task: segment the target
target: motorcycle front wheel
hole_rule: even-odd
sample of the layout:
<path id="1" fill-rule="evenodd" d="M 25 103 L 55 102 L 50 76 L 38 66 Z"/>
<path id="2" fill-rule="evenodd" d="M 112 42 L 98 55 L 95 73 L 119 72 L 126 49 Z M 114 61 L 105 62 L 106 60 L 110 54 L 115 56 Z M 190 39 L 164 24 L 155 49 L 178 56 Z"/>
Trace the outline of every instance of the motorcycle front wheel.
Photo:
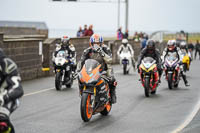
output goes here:
<path id="1" fill-rule="evenodd" d="M 91 94 L 87 93 L 83 93 L 81 99 L 81 104 L 80 109 L 81 113 L 81 117 L 84 122 L 88 122 L 92 117 L 93 111 L 91 105 L 92 107 L 91 102 Z"/>
<path id="2" fill-rule="evenodd" d="M 60 91 L 62 87 L 62 76 L 60 72 L 57 72 L 56 75 L 55 80 L 55 84 L 56 90 Z"/>
<path id="3" fill-rule="evenodd" d="M 148 97 L 149 97 L 150 89 L 150 79 L 149 78 L 145 78 L 144 85 L 145 96 Z"/>
<path id="4" fill-rule="evenodd" d="M 127 73 L 127 64 L 123 64 L 123 74 L 126 75 Z"/>
<path id="5" fill-rule="evenodd" d="M 170 90 L 173 89 L 173 73 L 168 73 L 168 87 Z"/>

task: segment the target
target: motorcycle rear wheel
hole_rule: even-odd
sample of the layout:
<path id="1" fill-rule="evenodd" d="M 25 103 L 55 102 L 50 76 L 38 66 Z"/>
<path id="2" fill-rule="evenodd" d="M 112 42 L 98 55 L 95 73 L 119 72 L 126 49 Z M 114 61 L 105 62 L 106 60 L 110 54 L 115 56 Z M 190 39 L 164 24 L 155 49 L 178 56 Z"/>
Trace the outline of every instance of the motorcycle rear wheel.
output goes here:
<path id="1" fill-rule="evenodd" d="M 81 113 L 81 117 L 84 122 L 88 122 L 92 117 L 93 111 L 90 109 L 92 109 L 91 106 L 91 94 L 87 93 L 83 93 L 81 99 L 81 104 L 80 109 Z"/>
<path id="2" fill-rule="evenodd" d="M 102 115 L 107 116 L 111 110 L 112 108 L 112 103 L 109 102 L 106 106 L 104 110 L 100 112 Z"/>

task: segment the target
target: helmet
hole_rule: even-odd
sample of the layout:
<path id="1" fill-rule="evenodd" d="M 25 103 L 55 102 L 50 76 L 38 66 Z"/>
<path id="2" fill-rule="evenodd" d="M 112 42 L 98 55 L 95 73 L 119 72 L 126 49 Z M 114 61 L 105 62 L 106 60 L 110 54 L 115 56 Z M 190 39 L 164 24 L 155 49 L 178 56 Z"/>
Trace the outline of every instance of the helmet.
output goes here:
<path id="1" fill-rule="evenodd" d="M 97 44 L 101 46 L 102 42 L 103 44 L 103 40 L 102 36 L 101 36 L 97 34 L 93 34 L 90 38 L 90 45 L 92 48 L 94 44 Z"/>
<path id="2" fill-rule="evenodd" d="M 123 39 L 122 42 L 123 44 L 127 44 L 128 42 L 128 40 L 127 39 Z"/>
<path id="3" fill-rule="evenodd" d="M 152 50 L 150 51 L 155 50 L 155 41 L 153 40 L 148 40 L 146 45 L 147 49 L 148 50 Z"/>
<path id="4" fill-rule="evenodd" d="M 61 45 L 65 45 L 65 46 L 69 45 L 69 43 L 70 37 L 66 36 L 62 36 L 64 37 L 61 39 Z"/>
<path id="5" fill-rule="evenodd" d="M 167 44 L 168 49 L 171 51 L 176 47 L 176 40 L 169 40 Z"/>
<path id="6" fill-rule="evenodd" d="M 180 48 L 183 49 L 187 48 L 186 47 L 186 42 L 184 41 L 183 40 L 180 44 Z"/>

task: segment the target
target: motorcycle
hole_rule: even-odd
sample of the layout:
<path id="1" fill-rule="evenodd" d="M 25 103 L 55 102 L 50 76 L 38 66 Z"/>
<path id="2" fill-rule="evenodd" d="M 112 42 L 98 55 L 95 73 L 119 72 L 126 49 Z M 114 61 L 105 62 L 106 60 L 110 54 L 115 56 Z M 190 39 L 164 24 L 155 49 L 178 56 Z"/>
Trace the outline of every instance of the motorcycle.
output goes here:
<path id="1" fill-rule="evenodd" d="M 65 51 L 60 51 L 57 54 L 56 58 L 55 56 L 55 75 L 56 73 L 55 80 L 55 86 L 57 91 L 58 89 L 58 91 L 62 89 L 62 85 L 66 85 L 67 88 L 71 88 L 72 84 L 73 84 L 72 71 L 72 66 L 71 68 L 72 62 L 71 63 L 70 58 L 66 58 Z"/>
<path id="2" fill-rule="evenodd" d="M 0 103 L 0 133 L 12 133 L 16 132 L 14 130 L 14 128 L 12 124 L 9 120 L 9 118 L 8 118 L 11 113 L 19 106 L 19 101 L 17 100 L 15 101 L 10 103 L 6 106 L 7 105 L 1 105 L 4 103 Z M 1 88 L 0 93 L 1 94 L 3 95 L 7 93 L 7 91 L 6 90 Z M 9 111 L 8 109 L 9 107 Z"/>
<path id="3" fill-rule="evenodd" d="M 150 93 L 153 94 L 157 93 L 156 92 L 157 86 L 158 86 L 159 76 L 157 69 L 156 61 L 151 57 L 145 57 L 142 61 L 141 65 L 139 67 L 140 76 L 142 85 L 143 85 L 146 98 L 147 97 L 149 97 Z"/>
<path id="4" fill-rule="evenodd" d="M 185 50 L 181 50 L 181 58 L 183 65 L 183 70 L 184 72 L 189 71 L 190 63 L 190 57 L 186 51 Z"/>
<path id="5" fill-rule="evenodd" d="M 109 82 L 109 79 L 105 76 L 106 72 L 101 70 L 101 64 L 97 61 L 93 59 L 89 59 L 85 61 L 85 64 L 82 69 L 78 75 L 78 78 L 79 82 L 83 89 L 81 89 L 81 103 L 80 107 L 81 117 L 84 122 L 88 122 L 92 117 L 92 115 L 94 115 L 98 113 L 100 113 L 105 116 L 108 115 L 111 110 L 112 107 L 110 90 L 108 82 Z"/>
<path id="6" fill-rule="evenodd" d="M 130 69 L 132 65 L 131 53 L 129 52 L 123 52 L 119 55 L 120 58 L 120 62 L 123 66 L 123 73 L 124 75 L 128 74 Z"/>
<path id="7" fill-rule="evenodd" d="M 168 85 L 169 89 L 173 89 L 174 87 L 178 87 L 178 86 L 180 79 L 180 71 L 179 60 L 176 53 L 175 52 L 173 53 L 170 52 L 170 54 L 169 52 L 165 59 L 164 65 L 164 69 L 166 77 L 167 82 L 168 80 Z"/>

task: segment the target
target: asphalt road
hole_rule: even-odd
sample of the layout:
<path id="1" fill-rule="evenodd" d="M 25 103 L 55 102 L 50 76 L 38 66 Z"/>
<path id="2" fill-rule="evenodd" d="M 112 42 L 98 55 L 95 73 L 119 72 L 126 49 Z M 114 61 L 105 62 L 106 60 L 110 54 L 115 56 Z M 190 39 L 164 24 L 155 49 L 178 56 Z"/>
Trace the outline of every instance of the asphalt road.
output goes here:
<path id="1" fill-rule="evenodd" d="M 190 72 L 188 72 L 188 79 L 191 85 L 190 87 L 185 87 L 182 80 L 181 80 L 179 88 L 172 90 L 168 90 L 167 83 L 163 78 L 161 84 L 158 89 L 157 94 L 147 99 L 144 95 L 144 90 L 141 84 L 138 80 L 139 76 L 137 73 L 132 71 L 130 75 L 123 75 L 121 66 L 114 66 L 115 75 L 118 82 L 117 93 L 117 104 L 113 105 L 112 110 L 108 116 L 102 116 L 99 114 L 93 116 L 90 122 L 86 123 L 83 122 L 80 115 L 80 100 L 77 82 L 76 80 L 71 89 L 65 89 L 62 91 L 56 91 L 54 88 L 54 77 L 43 78 L 25 82 L 23 84 L 25 95 L 21 100 L 21 106 L 12 114 L 11 119 L 16 129 L 16 133 L 93 133 L 91 132 L 100 133 L 152 133 L 167 133 L 175 131 L 178 128 L 184 127 L 183 123 L 191 118 L 191 114 L 195 108 L 199 100 L 200 91 L 198 82 L 200 82 L 200 73 L 199 68 L 200 62 L 194 61 L 192 64 Z M 188 128 L 187 132 L 190 132 L 190 128 Z"/>

